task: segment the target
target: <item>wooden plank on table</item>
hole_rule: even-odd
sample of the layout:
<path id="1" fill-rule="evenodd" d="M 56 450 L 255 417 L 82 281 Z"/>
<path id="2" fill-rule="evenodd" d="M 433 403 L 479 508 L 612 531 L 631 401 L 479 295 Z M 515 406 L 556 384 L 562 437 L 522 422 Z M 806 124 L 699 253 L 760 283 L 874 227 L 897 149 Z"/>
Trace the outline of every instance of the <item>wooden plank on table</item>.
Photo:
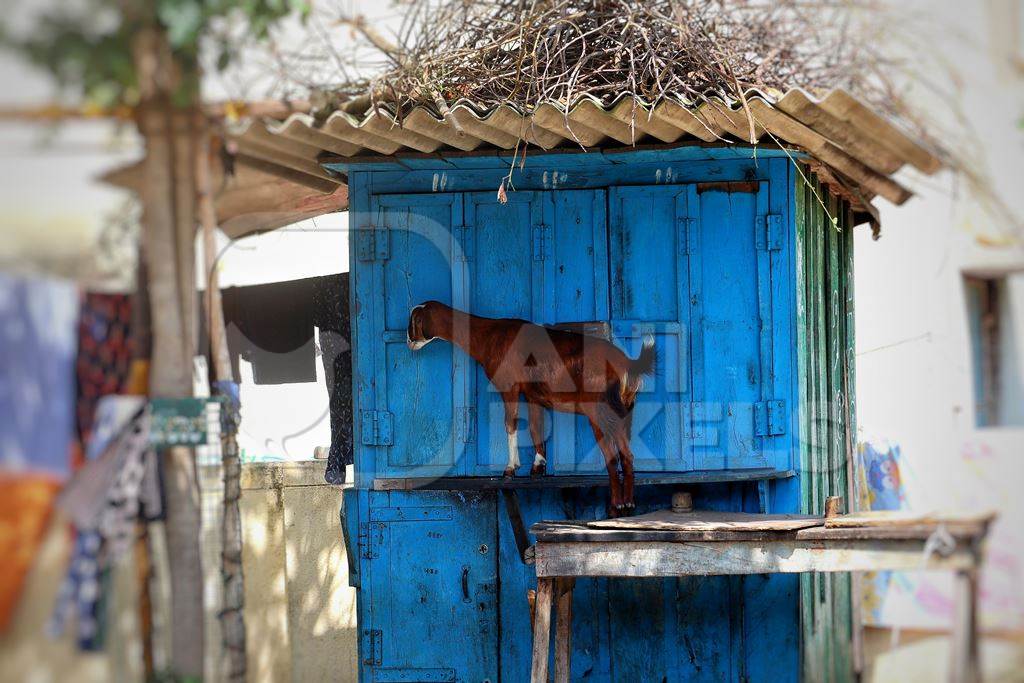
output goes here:
<path id="1" fill-rule="evenodd" d="M 603 529 L 667 530 L 682 531 L 722 531 L 735 530 L 758 531 L 788 531 L 824 525 L 825 521 L 822 517 L 810 515 L 788 514 L 769 515 L 737 512 L 697 511 L 686 513 L 677 513 L 667 509 L 633 517 L 603 520 L 588 522 L 587 527 Z"/>
<path id="2" fill-rule="evenodd" d="M 669 543 L 657 542 L 617 543 L 541 543 L 536 546 L 536 569 L 538 577 L 568 576 L 643 577 L 664 577 L 686 575 L 703 576 L 778 573 L 931 570 L 956 570 L 972 568 L 976 560 L 970 544 L 961 540 L 954 552 L 946 556 L 922 553 L 923 545 L 919 540 L 906 541 L 834 541 L 827 546 L 817 541 L 706 543 Z"/>
<path id="3" fill-rule="evenodd" d="M 888 527 L 819 527 L 801 530 L 794 533 L 797 540 L 815 540 L 820 541 L 843 540 L 926 540 L 938 530 L 938 524 L 922 524 Z M 955 539 L 979 539 L 986 534 L 986 524 L 944 524 L 945 531 Z"/>
<path id="4" fill-rule="evenodd" d="M 911 526 L 930 525 L 976 525 L 989 523 L 998 515 L 993 511 L 970 513 L 936 511 L 928 512 L 915 512 L 900 510 L 881 510 L 879 511 L 863 511 L 853 514 L 836 516 L 825 520 L 825 526 L 831 528 Z"/>
<path id="5" fill-rule="evenodd" d="M 926 540 L 939 529 L 938 523 L 879 526 L 849 527 L 817 526 L 792 530 L 752 530 L 740 528 L 698 529 L 653 528 L 606 528 L 589 526 L 592 522 L 566 520 L 538 522 L 529 531 L 542 543 L 586 542 L 621 543 L 646 541 L 665 542 L 727 542 L 749 541 L 779 542 L 788 540 L 811 541 L 872 540 L 881 541 Z M 987 522 L 968 523 L 943 523 L 944 530 L 956 539 L 980 539 L 987 531 Z"/>

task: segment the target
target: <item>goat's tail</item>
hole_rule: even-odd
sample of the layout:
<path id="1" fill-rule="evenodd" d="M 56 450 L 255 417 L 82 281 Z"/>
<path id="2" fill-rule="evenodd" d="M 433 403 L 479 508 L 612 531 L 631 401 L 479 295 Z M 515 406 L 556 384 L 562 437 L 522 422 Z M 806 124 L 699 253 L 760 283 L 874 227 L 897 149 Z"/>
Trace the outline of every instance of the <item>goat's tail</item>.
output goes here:
<path id="1" fill-rule="evenodd" d="M 654 374 L 657 361 L 654 336 L 649 335 L 644 338 L 640 353 L 636 359 L 630 359 L 628 367 L 622 378 L 618 381 L 612 405 L 620 415 L 624 415 L 632 408 L 642 384 L 643 378 Z"/>
<path id="2" fill-rule="evenodd" d="M 655 340 L 652 335 L 648 335 L 643 339 L 641 351 L 637 358 L 630 361 L 628 372 L 628 378 L 638 380 L 646 376 L 653 376 L 657 362 L 657 355 L 655 345 Z"/>

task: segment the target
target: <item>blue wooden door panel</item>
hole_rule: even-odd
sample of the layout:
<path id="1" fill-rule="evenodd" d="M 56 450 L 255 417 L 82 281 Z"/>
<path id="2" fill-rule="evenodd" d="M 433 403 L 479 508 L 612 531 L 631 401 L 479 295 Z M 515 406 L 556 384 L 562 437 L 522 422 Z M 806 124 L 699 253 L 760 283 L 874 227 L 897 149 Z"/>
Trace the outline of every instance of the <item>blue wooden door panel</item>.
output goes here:
<path id="1" fill-rule="evenodd" d="M 562 192 L 517 192 L 509 194 L 507 203 L 500 203 L 493 193 L 467 193 L 465 208 L 466 298 L 473 313 L 488 317 L 519 318 L 540 324 L 601 321 L 607 320 L 608 305 L 605 200 L 604 191 L 570 191 Z M 507 437 L 504 425 L 504 402 L 478 365 L 471 373 L 469 392 L 474 396 L 476 457 L 469 470 L 484 476 L 502 471 L 507 463 Z M 578 455 L 597 449 L 588 424 L 580 417 L 546 411 L 544 431 L 551 471 L 574 471 Z M 534 449 L 527 425 L 526 405 L 520 405 L 518 437 L 521 462 L 532 463 Z"/>
<path id="2" fill-rule="evenodd" d="M 546 303 L 541 314 L 543 323 L 602 321 L 608 320 L 608 275 L 606 193 L 600 190 L 588 191 L 577 190 L 545 193 L 550 213 L 550 244 L 545 251 L 545 281 L 551 285 L 545 288 Z"/>
<path id="3" fill-rule="evenodd" d="M 543 309 L 540 319 L 547 324 L 608 321 L 609 311 L 606 193 L 601 190 L 577 190 L 546 193 L 547 223 L 550 227 L 545 234 L 547 242 L 542 265 L 545 283 Z M 549 472 L 559 474 L 601 471 L 605 468 L 589 423 L 584 417 L 572 414 L 547 411 L 545 418 Z"/>
<path id="4" fill-rule="evenodd" d="M 755 434 L 755 404 L 763 400 L 762 381 L 771 377 L 771 348 L 763 342 L 771 335 L 762 333 L 762 318 L 770 326 L 771 293 L 764 268 L 760 279 L 758 266 L 767 223 L 767 183 L 757 193 L 714 190 L 699 195 L 699 219 L 690 251 L 691 295 L 693 306 L 693 377 L 695 401 L 694 416 L 694 459 L 699 469 L 743 469 L 769 466 L 762 438 Z"/>
<path id="5" fill-rule="evenodd" d="M 366 649 L 374 653 L 369 680 L 422 681 L 498 681 L 499 656 L 497 549 L 495 526 L 496 505 L 494 493 L 458 494 L 443 492 L 396 492 L 374 495 L 369 509 L 370 529 L 364 549 L 371 558 L 365 560 L 366 576 L 373 596 L 367 637 L 373 641 Z"/>
<path id="6" fill-rule="evenodd" d="M 472 313 L 487 317 L 538 320 L 542 307 L 542 274 L 534 259 L 534 231 L 544 224 L 542 192 L 516 192 L 509 195 L 507 203 L 501 204 L 493 193 L 474 193 L 466 195 L 466 232 L 469 243 L 467 265 L 467 299 Z M 480 366 L 473 363 L 470 392 L 476 413 L 476 458 L 470 470 L 483 476 L 500 472 L 505 468 L 508 458 L 507 434 L 504 425 L 504 402 Z M 519 439 L 522 462 L 529 462 L 531 457 L 529 434 L 523 428 Z M 525 406 L 520 407 L 521 418 L 526 416 Z"/>
<path id="7" fill-rule="evenodd" d="M 452 228 L 461 224 L 462 204 L 460 195 L 391 195 L 374 198 L 374 212 L 387 237 L 386 256 L 375 260 L 383 301 L 376 324 L 377 342 L 382 350 L 377 359 L 377 410 L 392 414 L 392 444 L 378 446 L 378 476 L 433 476 L 458 473 L 462 445 L 455 425 L 456 411 L 463 391 L 465 362 L 449 343 L 433 343 L 414 353 L 406 347 L 408 317 L 411 308 L 431 298 L 446 303 L 454 302 Z"/>
<path id="8" fill-rule="evenodd" d="M 611 283 L 611 312 L 613 339 L 632 358 L 639 353 L 643 335 L 654 335 L 658 357 L 655 377 L 645 380 L 634 409 L 632 446 L 637 471 L 675 471 L 692 469 L 687 431 L 687 407 L 692 399 L 690 395 L 688 326 L 690 317 L 688 254 L 689 246 L 690 207 L 696 202 L 692 186 L 667 186 L 663 187 L 612 187 L 609 196 Z"/>

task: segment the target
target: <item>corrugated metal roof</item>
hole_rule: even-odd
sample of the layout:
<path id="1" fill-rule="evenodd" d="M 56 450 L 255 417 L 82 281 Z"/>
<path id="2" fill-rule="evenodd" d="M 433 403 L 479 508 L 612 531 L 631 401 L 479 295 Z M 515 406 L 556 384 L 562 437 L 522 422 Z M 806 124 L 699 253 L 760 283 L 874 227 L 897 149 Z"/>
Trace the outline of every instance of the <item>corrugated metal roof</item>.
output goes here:
<path id="1" fill-rule="evenodd" d="M 342 181 L 323 170 L 319 162 L 323 153 L 344 157 L 374 157 L 420 152 L 511 150 L 522 140 L 542 149 L 575 146 L 594 148 L 628 146 L 639 143 L 709 143 L 727 141 L 751 144 L 751 121 L 741 103 L 705 102 L 695 106 L 669 99 L 651 107 L 628 95 L 608 106 L 587 98 L 566 109 L 556 103 L 543 103 L 527 115 L 505 105 L 487 109 L 471 102 L 456 102 L 447 118 L 440 118 L 421 105 L 398 116 L 385 106 L 356 115 L 341 108 L 320 121 L 307 114 L 294 114 L 284 121 L 254 121 L 231 133 L 242 155 L 285 169 L 289 176 L 324 192 L 330 192 Z M 832 170 L 867 200 L 879 196 L 900 205 L 912 194 L 890 176 L 908 164 L 929 175 L 942 168 L 940 158 L 849 93 L 837 89 L 819 101 L 802 90 L 791 90 L 779 99 L 754 91 L 745 97 L 754 122 L 753 139 L 762 144 L 788 144 L 802 149 Z"/>

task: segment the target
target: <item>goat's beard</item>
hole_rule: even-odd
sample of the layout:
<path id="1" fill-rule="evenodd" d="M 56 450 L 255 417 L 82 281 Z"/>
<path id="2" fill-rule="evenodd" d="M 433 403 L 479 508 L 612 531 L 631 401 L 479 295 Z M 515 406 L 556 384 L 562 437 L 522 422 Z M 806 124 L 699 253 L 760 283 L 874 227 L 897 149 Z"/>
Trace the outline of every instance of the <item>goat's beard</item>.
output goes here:
<path id="1" fill-rule="evenodd" d="M 428 344 L 436 339 L 436 337 L 432 337 L 424 340 L 414 341 L 407 338 L 407 345 L 409 349 L 413 351 L 417 351 L 421 349 Z"/>

